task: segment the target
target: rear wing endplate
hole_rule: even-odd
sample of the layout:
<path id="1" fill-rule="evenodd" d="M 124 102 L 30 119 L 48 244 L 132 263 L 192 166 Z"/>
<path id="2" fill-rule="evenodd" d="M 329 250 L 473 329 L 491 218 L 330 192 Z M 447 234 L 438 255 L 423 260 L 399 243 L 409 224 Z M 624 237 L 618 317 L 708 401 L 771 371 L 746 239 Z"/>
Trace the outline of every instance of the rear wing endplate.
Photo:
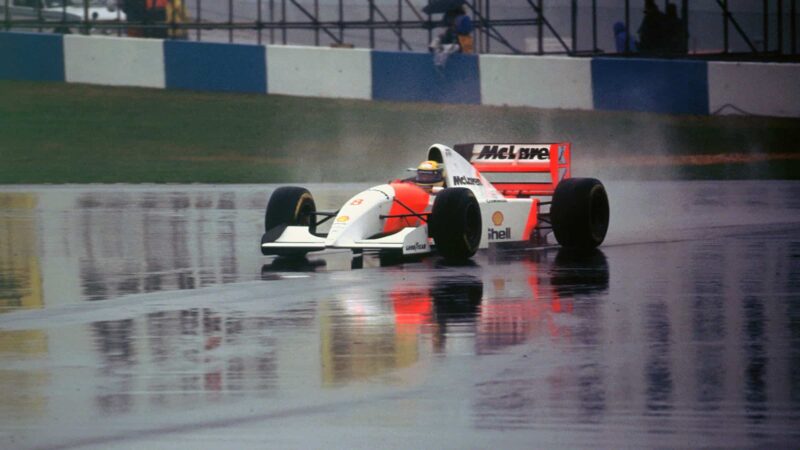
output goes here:
<path id="1" fill-rule="evenodd" d="M 507 143 L 503 144 L 487 143 L 457 144 L 453 149 L 467 160 L 497 189 L 507 197 L 551 196 L 560 181 L 571 176 L 571 144 L 567 142 L 562 143 L 530 144 Z"/>

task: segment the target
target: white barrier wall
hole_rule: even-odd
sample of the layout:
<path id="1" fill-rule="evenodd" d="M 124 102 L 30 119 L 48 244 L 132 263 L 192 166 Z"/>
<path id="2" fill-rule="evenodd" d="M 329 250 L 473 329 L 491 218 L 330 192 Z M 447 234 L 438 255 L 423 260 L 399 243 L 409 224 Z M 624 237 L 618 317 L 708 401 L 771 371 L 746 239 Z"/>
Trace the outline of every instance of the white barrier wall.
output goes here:
<path id="1" fill-rule="evenodd" d="M 612 58 L 582 58 L 494 55 L 465 55 L 451 61 L 449 78 L 434 70 L 429 54 L 290 46 L 239 46 L 227 48 L 222 44 L 166 43 L 162 40 L 108 37 L 0 32 L 0 47 L 5 52 L 0 59 L 0 79 L 51 80 L 93 84 L 165 88 L 167 79 L 171 80 L 170 88 L 228 90 L 301 96 L 500 105 L 569 109 L 613 109 L 682 114 L 747 113 L 769 116 L 800 117 L 800 63 L 707 62 L 702 61 Z M 212 70 L 198 75 L 198 68 L 231 65 L 230 60 L 246 69 L 233 71 L 242 77 L 222 75 Z M 669 89 L 676 82 L 681 89 Z"/>
<path id="2" fill-rule="evenodd" d="M 800 64 L 754 63 L 708 62 L 709 110 L 712 114 L 724 106 L 729 104 L 749 113 L 769 116 L 800 117 Z M 732 108 L 726 108 L 722 112 L 739 113 Z"/>
<path id="3" fill-rule="evenodd" d="M 370 99 L 372 95 L 371 66 L 371 51 L 367 49 L 335 49 L 319 47 L 279 46 L 267 46 L 267 93 L 272 94 L 280 94 L 301 96 Z"/>
<path id="4" fill-rule="evenodd" d="M 159 40 L 89 36 L 70 36 L 64 36 L 65 77 L 67 82 L 109 85 L 165 88 L 165 76 L 163 42 Z"/>
<path id="5" fill-rule="evenodd" d="M 480 76 L 482 104 L 491 105 L 526 106 L 540 108 L 586 109 L 593 109 L 591 58 L 542 57 L 491 55 L 480 55 Z"/>

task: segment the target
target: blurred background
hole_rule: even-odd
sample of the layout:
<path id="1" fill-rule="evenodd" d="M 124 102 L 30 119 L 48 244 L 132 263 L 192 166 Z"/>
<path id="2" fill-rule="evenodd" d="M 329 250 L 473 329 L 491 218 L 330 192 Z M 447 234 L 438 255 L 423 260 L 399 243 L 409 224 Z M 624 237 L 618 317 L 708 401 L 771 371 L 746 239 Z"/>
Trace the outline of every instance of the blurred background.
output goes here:
<path id="1" fill-rule="evenodd" d="M 626 24 L 634 39 L 644 15 L 645 2 L 634 0 L 502 0 L 439 1 L 400 0 L 6 0 L 0 12 L 6 30 L 34 30 L 159 37 L 214 42 L 350 46 L 375 49 L 425 51 L 443 17 L 437 11 L 462 2 L 474 23 L 473 37 L 477 53 L 591 54 L 616 53 L 614 26 L 617 21 Z M 656 4 L 664 13 L 672 2 L 686 31 L 686 51 L 696 56 L 747 54 L 761 58 L 797 57 L 797 0 L 677 0 L 673 2 L 656 0 Z"/>

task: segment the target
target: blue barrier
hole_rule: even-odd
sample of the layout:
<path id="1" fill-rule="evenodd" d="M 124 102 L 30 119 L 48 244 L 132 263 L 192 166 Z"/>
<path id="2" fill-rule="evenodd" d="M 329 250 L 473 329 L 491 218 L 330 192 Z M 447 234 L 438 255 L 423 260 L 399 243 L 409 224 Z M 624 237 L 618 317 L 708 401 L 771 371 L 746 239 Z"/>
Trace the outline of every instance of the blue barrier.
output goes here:
<path id="1" fill-rule="evenodd" d="M 678 114 L 692 114 L 707 115 L 709 111 L 709 102 L 707 64 L 701 61 L 633 59 L 621 58 L 594 58 L 592 62 L 592 85 L 594 108 L 604 110 L 626 110 Z"/>
<path id="2" fill-rule="evenodd" d="M 275 52 L 284 56 L 270 68 L 274 76 L 278 76 L 275 92 L 291 95 L 344 96 L 364 99 L 467 104 L 507 104 L 524 106 L 639 111 L 660 113 L 704 115 L 729 103 L 767 115 L 797 117 L 797 90 L 792 82 L 800 71 L 800 64 L 735 63 L 602 57 L 589 59 L 487 56 L 482 76 L 480 59 L 475 55 L 453 54 L 443 68 L 434 67 L 432 54 L 419 53 L 375 51 L 346 54 L 347 50 L 323 52 L 327 56 L 341 54 L 344 59 L 333 64 L 292 59 L 306 53 L 319 59 L 320 50 L 275 48 Z M 0 32 L 0 79 L 64 81 L 91 83 L 137 85 L 189 90 L 268 93 L 267 51 L 264 46 L 177 41 L 137 40 L 125 38 L 70 36 L 47 33 Z M 132 66 L 120 63 L 129 52 L 136 73 L 123 72 Z M 535 87 L 549 92 L 525 92 L 532 76 Z M 298 70 L 312 70 L 314 76 L 291 77 Z M 566 77 L 549 76 L 551 71 L 570 71 Z M 298 88 L 310 82 L 317 90 Z M 585 64 L 591 64 L 589 80 Z M 486 84 L 482 95 L 481 78 Z"/>
<path id="3" fill-rule="evenodd" d="M 0 32 L 0 79 L 43 81 L 65 81 L 64 55 L 62 34 L 22 33 Z"/>
<path id="4" fill-rule="evenodd" d="M 450 56 L 444 68 L 434 67 L 432 54 L 398 52 L 372 51 L 372 99 L 377 100 L 418 101 L 444 103 L 457 103 L 480 104 L 481 100 L 478 56 L 474 55 L 455 54 Z"/>
<path id="5" fill-rule="evenodd" d="M 266 52 L 264 46 L 177 41 L 165 40 L 164 47 L 166 85 L 168 89 L 186 89 L 193 90 L 266 93 L 267 80 L 266 69 Z"/>

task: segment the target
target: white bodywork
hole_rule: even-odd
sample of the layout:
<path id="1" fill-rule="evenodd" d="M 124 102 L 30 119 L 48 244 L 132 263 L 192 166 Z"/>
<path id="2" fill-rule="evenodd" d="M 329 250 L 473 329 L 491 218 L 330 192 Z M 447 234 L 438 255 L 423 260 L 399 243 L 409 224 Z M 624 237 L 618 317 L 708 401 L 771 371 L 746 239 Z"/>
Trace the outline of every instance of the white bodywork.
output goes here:
<path id="1" fill-rule="evenodd" d="M 261 244 L 266 252 L 287 253 L 294 249 L 298 251 L 316 251 L 328 248 L 389 250 L 401 252 L 405 255 L 430 253 L 434 244 L 428 234 L 428 225 L 422 220 L 418 226 L 409 226 L 387 235 L 382 235 L 386 221 L 395 202 L 395 188 L 389 183 L 365 190 L 349 199 L 337 213 L 327 236 L 313 235 L 307 226 L 288 226 L 277 239 Z M 491 243 L 526 241 L 530 238 L 531 226 L 535 223 L 539 200 L 528 198 L 506 198 L 485 179 L 481 175 L 476 168 L 451 148 L 436 143 L 429 149 L 428 159 L 442 160 L 445 173 L 445 188 L 460 187 L 470 189 L 474 194 L 481 210 L 483 232 L 479 248 L 487 248 Z M 434 188 L 424 211 L 415 211 L 424 215 L 430 212 L 438 192 L 442 188 Z"/>

